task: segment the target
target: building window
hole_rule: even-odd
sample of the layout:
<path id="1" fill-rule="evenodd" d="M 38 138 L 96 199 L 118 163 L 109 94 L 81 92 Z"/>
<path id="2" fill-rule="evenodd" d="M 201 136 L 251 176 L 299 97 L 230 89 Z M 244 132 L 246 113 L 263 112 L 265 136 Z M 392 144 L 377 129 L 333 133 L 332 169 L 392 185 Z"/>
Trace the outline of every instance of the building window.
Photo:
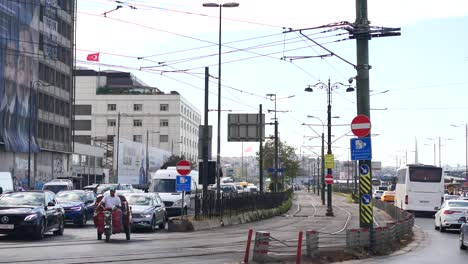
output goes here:
<path id="1" fill-rule="evenodd" d="M 109 142 L 113 142 L 114 140 L 115 135 L 107 135 L 106 141 Z"/>
<path id="2" fill-rule="evenodd" d="M 143 105 L 141 104 L 134 104 L 134 111 L 142 111 Z"/>
<path id="3" fill-rule="evenodd" d="M 116 120 L 114 119 L 108 119 L 107 122 L 107 126 L 110 127 L 115 127 L 116 125 Z"/>
<path id="4" fill-rule="evenodd" d="M 76 131 L 91 131 L 91 120 L 75 120 L 74 123 L 74 127 Z M 49 134 L 52 135 L 53 135 L 53 131 Z"/>
<path id="5" fill-rule="evenodd" d="M 107 107 L 108 111 L 116 111 L 116 104 L 108 104 Z"/>
<path id="6" fill-rule="evenodd" d="M 133 141 L 136 142 L 142 142 L 142 135 L 133 135 Z"/>
<path id="7" fill-rule="evenodd" d="M 160 126 L 163 127 L 168 127 L 169 125 L 169 120 L 167 119 L 164 119 L 160 120 Z"/>
<path id="8" fill-rule="evenodd" d="M 136 127 L 141 127 L 142 125 L 142 120 L 133 120 L 133 126 Z"/>
<path id="9" fill-rule="evenodd" d="M 167 104 L 161 104 L 160 107 L 160 111 L 169 111 L 169 105 Z"/>
<path id="10" fill-rule="evenodd" d="M 160 135 L 160 142 L 168 142 L 168 135 Z"/>
<path id="11" fill-rule="evenodd" d="M 91 109 L 91 105 L 75 105 L 74 107 L 75 115 L 91 115 L 92 111 Z"/>

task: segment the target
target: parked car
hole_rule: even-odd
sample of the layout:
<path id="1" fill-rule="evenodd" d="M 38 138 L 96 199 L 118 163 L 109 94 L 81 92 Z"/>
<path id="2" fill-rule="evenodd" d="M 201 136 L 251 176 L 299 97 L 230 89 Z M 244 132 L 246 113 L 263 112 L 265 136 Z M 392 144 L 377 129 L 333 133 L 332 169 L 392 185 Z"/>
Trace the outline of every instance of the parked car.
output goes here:
<path id="1" fill-rule="evenodd" d="M 468 201 L 464 200 L 449 200 L 445 201 L 435 214 L 434 225 L 435 229 L 441 231 L 439 232 L 444 232 L 448 228 L 460 228 L 462 224 L 458 221 L 460 217 L 468 215 Z"/>
<path id="2" fill-rule="evenodd" d="M 44 233 L 53 231 L 54 235 L 63 235 L 64 231 L 64 208 L 58 204 L 55 198 L 55 193 L 48 191 L 25 191 L 23 192 L 13 192 L 5 194 L 0 197 L 0 233 L 5 234 L 30 234 L 34 238 L 39 240 L 44 237 Z"/>
<path id="3" fill-rule="evenodd" d="M 167 215 L 165 207 L 163 202 L 157 193 L 128 193 L 124 195 L 131 208 L 132 215 L 132 219 L 131 227 L 135 229 L 138 228 L 143 228 L 148 229 L 153 232 L 155 230 L 156 226 L 160 229 L 164 229 L 166 224 L 167 219 Z"/>
<path id="4" fill-rule="evenodd" d="M 56 198 L 60 205 L 64 208 L 65 212 L 65 223 L 70 223 L 81 226 L 85 226 L 87 221 L 93 218 L 94 209 L 94 205 L 96 198 L 95 193 L 91 191 L 79 190 L 73 190 L 71 191 L 62 191 L 57 194 Z"/>
<path id="5" fill-rule="evenodd" d="M 384 192 L 383 190 L 375 190 L 373 193 L 373 197 L 376 199 L 379 199 L 380 200 Z"/>
<path id="6" fill-rule="evenodd" d="M 252 185 L 248 185 L 245 189 L 245 192 L 252 193 L 257 193 L 258 191 L 258 190 L 257 186 Z"/>
<path id="7" fill-rule="evenodd" d="M 444 201 L 451 200 L 456 200 L 460 198 L 458 195 L 456 195 L 444 194 Z"/>
<path id="8" fill-rule="evenodd" d="M 461 224 L 459 236 L 459 245 L 460 249 L 466 250 L 468 247 L 468 216 L 464 216 L 459 218 L 459 221 Z"/>
<path id="9" fill-rule="evenodd" d="M 223 194 L 233 194 L 238 192 L 236 186 L 232 183 L 225 183 L 220 185 L 220 189 Z"/>
<path id="10" fill-rule="evenodd" d="M 385 202 L 394 202 L 395 196 L 395 192 L 393 191 L 384 191 L 381 197 L 381 200 Z"/>
<path id="11" fill-rule="evenodd" d="M 45 190 L 51 191 L 55 193 L 57 193 L 63 190 L 73 190 L 74 188 L 72 181 L 67 179 L 55 179 L 51 181 L 46 183 L 45 183 L 42 189 Z"/>

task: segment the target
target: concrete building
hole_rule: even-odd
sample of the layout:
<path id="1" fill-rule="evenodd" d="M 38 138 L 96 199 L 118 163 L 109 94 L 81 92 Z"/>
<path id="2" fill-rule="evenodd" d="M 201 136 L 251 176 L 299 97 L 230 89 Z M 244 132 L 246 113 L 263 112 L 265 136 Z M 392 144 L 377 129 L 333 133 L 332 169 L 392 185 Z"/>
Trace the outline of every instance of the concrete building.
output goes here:
<path id="1" fill-rule="evenodd" d="M 110 158 L 117 146 L 110 146 L 114 141 L 114 137 L 131 140 L 153 147 L 165 150 L 179 156 L 184 155 L 188 160 L 198 161 L 198 132 L 201 121 L 201 112 L 186 99 L 176 91 L 165 93 L 154 87 L 150 87 L 136 78 L 133 74 L 125 72 L 109 71 L 98 72 L 90 69 L 76 69 L 75 125 L 74 138 L 76 142 L 87 144 L 107 143 L 110 147 L 105 157 Z M 112 164 L 108 164 L 112 169 Z"/>
<path id="2" fill-rule="evenodd" d="M 10 171 L 14 176 L 17 186 L 39 188 L 46 182 L 59 177 L 68 177 L 70 169 L 70 155 L 72 151 L 71 136 L 71 110 L 73 91 L 72 69 L 73 65 L 74 28 L 76 15 L 76 1 L 72 0 L 39 1 L 24 0 L 20 1 L 0 1 L 0 171 Z"/>
<path id="3" fill-rule="evenodd" d="M 74 146 L 74 152 L 72 155 L 71 177 L 73 181 L 75 188 L 79 188 L 96 183 L 109 183 L 109 169 L 104 168 L 104 164 L 103 160 L 105 155 L 105 149 L 97 146 L 75 143 Z"/>

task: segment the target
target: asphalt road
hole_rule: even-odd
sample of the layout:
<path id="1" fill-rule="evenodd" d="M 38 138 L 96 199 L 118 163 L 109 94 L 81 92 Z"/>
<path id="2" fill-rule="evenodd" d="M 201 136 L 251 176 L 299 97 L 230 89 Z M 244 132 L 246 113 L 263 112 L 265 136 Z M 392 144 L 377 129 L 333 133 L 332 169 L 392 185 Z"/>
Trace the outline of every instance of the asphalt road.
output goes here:
<path id="1" fill-rule="evenodd" d="M 390 264 L 411 264 L 415 263 L 432 264 L 448 263 L 453 264 L 464 264 L 468 263 L 468 250 L 460 250 L 458 244 L 458 230 L 450 230 L 444 233 L 441 233 L 434 229 L 434 219 L 427 217 L 417 217 L 415 223 L 419 229 L 419 237 L 422 238 L 414 242 L 415 247 L 410 250 L 404 249 L 389 256 L 357 261 L 344 262 L 347 264 L 381 263 Z"/>
<path id="2" fill-rule="evenodd" d="M 0 263 L 58 263 L 62 264 L 77 263 L 105 263 L 109 262 L 122 263 L 161 263 L 240 263 L 244 256 L 248 231 L 251 227 L 255 231 L 268 231 L 274 239 L 271 243 L 271 252 L 278 255 L 285 254 L 294 255 L 296 247 L 298 232 L 302 230 L 315 230 L 334 235 L 338 238 L 344 235 L 344 228 L 355 228 L 358 224 L 357 217 L 358 205 L 346 204 L 343 197 L 334 196 L 334 217 L 325 217 L 326 207 L 321 204 L 317 197 L 306 193 L 298 193 L 292 209 L 287 214 L 258 222 L 203 231 L 184 233 L 170 233 L 164 230 L 159 230 L 154 233 L 134 232 L 130 241 L 126 241 L 124 233 L 113 235 L 109 243 L 96 240 L 96 231 L 90 221 L 85 228 L 67 226 L 64 235 L 59 237 L 48 235 L 41 241 L 36 241 L 0 236 Z M 441 234 L 450 236 L 452 234 Z"/>

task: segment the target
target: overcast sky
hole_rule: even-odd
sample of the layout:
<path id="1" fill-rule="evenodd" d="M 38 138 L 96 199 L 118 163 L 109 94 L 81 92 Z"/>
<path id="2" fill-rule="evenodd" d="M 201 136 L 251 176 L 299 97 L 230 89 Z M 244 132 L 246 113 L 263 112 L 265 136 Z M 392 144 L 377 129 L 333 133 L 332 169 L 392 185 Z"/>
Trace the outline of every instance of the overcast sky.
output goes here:
<path id="1" fill-rule="evenodd" d="M 369 47 L 371 69 L 370 77 L 371 103 L 371 115 L 373 139 L 373 159 L 392 166 L 408 157 L 408 162 L 413 162 L 416 138 L 419 151 L 419 163 L 434 164 L 433 145 L 436 142 L 436 163 L 439 163 L 439 136 L 441 140 L 441 162 L 452 166 L 465 165 L 465 129 L 450 126 L 468 123 L 468 81 L 466 77 L 468 62 L 468 38 L 466 32 L 468 21 L 468 1 L 402 0 L 369 1 L 369 19 L 372 26 L 401 27 L 402 36 L 398 37 L 371 39 Z M 326 124 L 326 91 L 316 88 L 311 94 L 303 91 L 307 86 L 326 81 L 347 83 L 348 78 L 356 75 L 354 68 L 336 57 L 302 59 L 290 61 L 290 56 L 316 56 L 328 53 L 297 33 L 284 33 L 284 28 L 303 29 L 344 21 L 355 22 L 355 1 L 345 0 L 312 1 L 308 0 L 269 1 L 263 0 L 240 0 L 238 8 L 223 8 L 222 21 L 222 109 L 238 113 L 257 113 L 261 103 L 264 110 L 274 109 L 274 103 L 267 99 L 266 93 L 275 93 L 279 98 L 294 95 L 294 98 L 277 100 L 277 110 L 286 112 L 277 113 L 281 140 L 297 147 L 297 152 L 313 156 L 320 152 L 320 140 L 306 138 L 322 133 L 322 126 L 303 127 L 302 123 L 321 124 L 317 119 L 308 119 L 307 115 L 317 116 Z M 204 1 L 192 0 L 171 1 L 167 0 L 127 1 L 116 12 L 117 2 L 108 0 L 78 0 L 77 53 L 78 65 L 98 69 L 98 64 L 85 63 L 86 55 L 93 52 L 101 52 L 101 70 L 108 69 L 130 71 L 150 85 L 167 92 L 177 90 L 201 111 L 203 107 L 204 67 L 209 66 L 211 76 L 217 76 L 219 19 L 219 9 L 202 7 Z M 346 88 L 340 88 L 333 91 L 332 115 L 341 117 L 333 120 L 333 150 L 338 160 L 349 160 L 349 155 L 349 125 L 356 112 L 356 93 L 345 93 Z M 343 29 L 326 32 L 322 29 L 302 32 L 350 62 L 356 63 L 356 46 Z M 242 151 L 241 143 L 227 143 L 227 112 L 222 112 L 221 156 L 240 156 Z M 217 79 L 211 78 L 209 109 L 217 109 Z M 209 121 L 216 131 L 217 112 L 210 112 Z M 266 135 L 273 134 L 273 126 L 267 126 Z M 244 143 L 244 149 L 248 148 L 253 143 Z M 215 137 L 212 152 L 216 153 Z M 268 121 L 274 114 L 267 114 Z M 256 143 L 252 150 L 259 149 Z M 254 155 L 250 152 L 243 155 Z"/>

